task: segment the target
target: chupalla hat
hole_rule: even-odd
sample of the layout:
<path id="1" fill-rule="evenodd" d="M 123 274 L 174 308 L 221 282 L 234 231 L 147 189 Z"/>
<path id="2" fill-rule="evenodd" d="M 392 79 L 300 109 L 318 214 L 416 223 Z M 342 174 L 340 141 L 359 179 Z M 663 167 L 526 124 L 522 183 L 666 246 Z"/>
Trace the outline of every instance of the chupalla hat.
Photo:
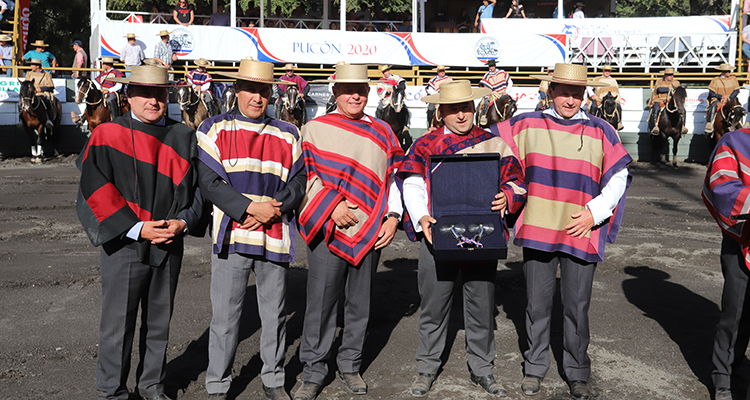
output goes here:
<path id="1" fill-rule="evenodd" d="M 284 65 L 284 70 L 296 70 L 297 68 L 294 64 L 288 63 Z"/>
<path id="2" fill-rule="evenodd" d="M 461 103 L 483 97 L 491 93 L 491 89 L 482 87 L 483 88 L 473 88 L 468 80 L 459 80 L 440 85 L 440 91 L 436 94 L 423 97 L 422 100 L 427 103 L 440 104 L 450 104 Z"/>
<path id="3" fill-rule="evenodd" d="M 274 65 L 269 62 L 264 62 L 253 59 L 246 58 L 241 60 L 238 72 L 230 72 L 218 73 L 220 75 L 235 79 L 271 84 L 279 82 L 274 77 Z"/>
<path id="4" fill-rule="evenodd" d="M 336 64 L 335 78 L 328 82 L 341 83 L 369 83 L 368 72 L 368 66 L 365 64 L 343 64 Z"/>
<path id="5" fill-rule="evenodd" d="M 29 65 L 30 64 L 42 65 L 42 60 L 38 59 L 30 59 L 29 61 Z"/>
<path id="6" fill-rule="evenodd" d="M 138 37 L 138 36 L 135 35 L 135 33 L 129 33 L 122 37 L 129 39 L 134 39 Z"/>
<path id="7" fill-rule="evenodd" d="M 668 74 L 674 75 L 675 73 L 675 72 L 674 68 L 670 68 L 665 68 L 665 70 L 661 72 L 665 75 L 670 75 Z"/>
<path id="8" fill-rule="evenodd" d="M 0 34 L 0 41 L 12 41 L 12 39 L 9 35 L 5 34 Z"/>
<path id="9" fill-rule="evenodd" d="M 102 58 L 101 62 L 104 63 L 109 64 L 113 64 L 116 62 L 115 58 L 111 57 L 102 57 Z"/>
<path id="10" fill-rule="evenodd" d="M 446 70 L 451 68 L 443 65 L 437 65 L 436 68 L 430 70 L 436 72 L 440 70 Z"/>
<path id="11" fill-rule="evenodd" d="M 730 65 L 726 63 L 722 63 L 717 67 L 715 67 L 716 70 L 723 71 L 733 71 L 735 68 Z"/>
<path id="12" fill-rule="evenodd" d="M 530 75 L 531 78 L 562 84 L 578 86 L 605 87 L 611 85 L 604 82 L 588 80 L 587 77 L 587 67 L 582 65 L 562 63 L 556 63 L 553 75 Z"/>
<path id="13" fill-rule="evenodd" d="M 387 71 L 385 70 L 390 70 L 392 67 L 392 65 L 391 65 L 385 64 L 387 65 L 381 65 L 379 69 L 382 72 Z"/>
<path id="14" fill-rule="evenodd" d="M 204 58 L 200 58 L 194 61 L 195 65 L 196 65 L 200 67 L 205 67 L 210 66 L 210 62 L 206 59 Z"/>
<path id="15" fill-rule="evenodd" d="M 165 37 L 163 36 L 168 36 L 172 33 L 166 30 L 161 30 L 156 36 Z"/>
<path id="16" fill-rule="evenodd" d="M 171 85 L 168 80 L 168 71 L 166 68 L 149 65 L 141 65 L 131 67 L 131 74 L 130 78 L 109 78 L 105 79 L 113 82 L 139 86 L 158 87 L 170 87 Z"/>
<path id="17" fill-rule="evenodd" d="M 43 40 L 36 40 L 36 41 L 30 44 L 29 46 L 32 47 L 47 47 L 50 45 L 46 44 L 45 44 Z"/>
<path id="18" fill-rule="evenodd" d="M 605 65 L 600 68 L 604 71 L 605 70 L 612 71 L 612 66 L 610 65 Z"/>

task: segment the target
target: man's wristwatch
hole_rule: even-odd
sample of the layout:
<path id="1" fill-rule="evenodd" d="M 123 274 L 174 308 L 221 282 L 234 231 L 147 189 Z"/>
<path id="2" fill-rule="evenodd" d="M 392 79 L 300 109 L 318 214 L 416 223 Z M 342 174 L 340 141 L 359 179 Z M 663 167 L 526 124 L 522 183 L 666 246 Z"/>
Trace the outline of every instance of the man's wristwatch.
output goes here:
<path id="1" fill-rule="evenodd" d="M 389 218 L 396 218 L 398 222 L 401 222 L 401 215 L 395 212 L 390 212 L 386 215 L 385 220 L 386 220 Z"/>

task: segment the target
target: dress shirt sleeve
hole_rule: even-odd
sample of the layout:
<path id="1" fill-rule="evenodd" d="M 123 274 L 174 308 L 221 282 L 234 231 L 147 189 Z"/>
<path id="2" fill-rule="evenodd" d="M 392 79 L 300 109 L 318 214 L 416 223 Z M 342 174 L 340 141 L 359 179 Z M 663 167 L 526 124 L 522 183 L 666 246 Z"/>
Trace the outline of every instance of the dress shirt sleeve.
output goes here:
<path id="1" fill-rule="evenodd" d="M 619 202 L 625 191 L 627 183 L 628 172 L 627 168 L 623 168 L 614 175 L 603 189 L 599 195 L 586 204 L 586 208 L 590 210 L 594 219 L 594 224 L 599 225 L 608 218 L 613 215 L 613 211 Z"/>
<path id="2" fill-rule="evenodd" d="M 117 92 L 121 90 L 123 86 L 123 84 L 121 83 L 116 83 L 113 87 L 109 89 L 109 92 Z"/>
<path id="3" fill-rule="evenodd" d="M 201 91 L 205 91 L 204 92 L 209 90 L 211 85 L 212 81 L 209 80 L 201 86 Z"/>
<path id="4" fill-rule="evenodd" d="M 405 178 L 403 186 L 403 193 L 404 203 L 411 219 L 415 232 L 421 232 L 422 228 L 419 222 L 425 215 L 429 216 L 428 201 L 426 184 L 422 176 L 418 174 L 410 174 Z"/>
<path id="5" fill-rule="evenodd" d="M 586 90 L 588 97 L 591 98 L 595 96 L 595 91 L 593 87 L 587 87 Z"/>
<path id="6" fill-rule="evenodd" d="M 395 180 L 395 174 L 391 174 L 389 181 L 389 186 L 388 203 L 387 212 L 390 213 L 392 212 L 397 213 L 401 216 L 403 215 L 403 206 L 401 198 L 401 192 L 398 187 Z"/>
<path id="7" fill-rule="evenodd" d="M 506 93 L 509 93 L 513 86 L 513 82 L 511 78 L 509 77 L 508 76 L 507 82 Z"/>
<path id="8" fill-rule="evenodd" d="M 131 239 L 135 241 L 138 241 L 140 237 L 140 233 L 145 222 L 141 221 L 139 222 L 138 222 L 126 233 L 126 237 Z"/>

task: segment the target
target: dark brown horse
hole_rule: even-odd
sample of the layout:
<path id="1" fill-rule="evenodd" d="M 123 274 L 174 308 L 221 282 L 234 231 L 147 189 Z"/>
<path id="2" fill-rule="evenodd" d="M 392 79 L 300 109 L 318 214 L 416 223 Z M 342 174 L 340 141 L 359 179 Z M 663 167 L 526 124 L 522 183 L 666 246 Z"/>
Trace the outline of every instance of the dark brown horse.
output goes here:
<path id="1" fill-rule="evenodd" d="M 222 106 L 221 110 L 223 114 L 224 113 L 228 112 L 234 108 L 237 102 L 236 93 L 233 85 L 227 85 L 222 95 L 222 102 L 221 100 Z"/>
<path id="2" fill-rule="evenodd" d="M 177 100 L 178 103 L 182 112 L 182 122 L 194 129 L 197 129 L 203 121 L 211 116 L 209 112 L 209 107 L 208 105 L 201 95 L 200 90 L 192 88 L 189 84 L 183 83 L 176 86 Z"/>
<path id="3" fill-rule="evenodd" d="M 389 124 L 391 128 L 397 137 L 403 150 L 407 151 L 413 141 L 407 127 L 409 112 L 405 104 L 406 95 L 405 92 L 405 87 L 397 85 L 393 87 L 391 95 L 385 102 L 381 116 L 382 120 Z"/>
<path id="4" fill-rule="evenodd" d="M 726 133 L 737 129 L 741 127 L 742 118 L 744 117 L 745 111 L 740 102 L 735 98 L 729 98 L 723 106 L 720 103 L 714 119 L 714 136 L 715 144 Z"/>
<path id="5" fill-rule="evenodd" d="M 299 91 L 296 85 L 287 85 L 286 95 L 283 98 L 281 105 L 281 110 L 277 113 L 280 120 L 288 122 L 300 128 L 301 128 L 304 123 L 304 111 L 300 105 L 299 98 Z"/>
<path id="6" fill-rule="evenodd" d="M 34 79 L 27 81 L 20 81 L 19 100 L 19 118 L 23 128 L 28 135 L 31 148 L 32 162 L 40 163 L 43 156 L 43 145 L 48 139 L 55 148 L 58 140 L 56 132 L 60 124 L 62 112 L 62 108 L 59 100 L 53 97 L 49 103 L 45 103 L 42 98 L 43 95 L 37 95 L 34 84 Z"/>
<path id="7" fill-rule="evenodd" d="M 616 130 L 621 120 L 621 116 L 617 107 L 617 103 L 616 98 L 611 92 L 607 92 L 602 99 L 602 105 L 596 109 L 596 116 L 603 119 L 612 125 Z"/>
<path id="8" fill-rule="evenodd" d="M 512 117 L 517 110 L 516 102 L 508 95 L 502 95 L 501 97 L 491 102 L 488 108 L 486 116 L 486 124 L 480 124 L 480 113 L 476 112 L 476 125 L 482 128 L 487 128 L 495 124 L 506 120 Z M 480 104 L 479 109 L 481 110 L 484 106 L 484 102 L 490 101 L 488 97 L 485 97 Z"/>
<path id="9" fill-rule="evenodd" d="M 112 120 L 110 109 L 106 107 L 106 102 L 101 91 L 97 89 L 92 80 L 84 76 L 78 81 L 75 101 L 77 104 L 86 103 L 86 108 L 82 117 L 86 119 L 90 131 L 92 131 L 99 125 Z M 119 102 L 120 109 L 118 114 L 123 115 L 130 111 L 129 103 L 123 99 Z"/>
<path id="10" fill-rule="evenodd" d="M 669 162 L 669 143 L 668 139 L 672 138 L 672 165 L 677 167 L 676 156 L 678 149 L 678 144 L 681 137 L 685 121 L 685 109 L 684 105 L 687 96 L 686 89 L 681 86 L 673 90 L 670 90 L 666 104 L 660 111 L 658 118 L 658 124 L 659 134 L 652 137 L 654 145 L 654 150 L 658 150 L 660 157 L 660 163 L 665 164 Z"/>

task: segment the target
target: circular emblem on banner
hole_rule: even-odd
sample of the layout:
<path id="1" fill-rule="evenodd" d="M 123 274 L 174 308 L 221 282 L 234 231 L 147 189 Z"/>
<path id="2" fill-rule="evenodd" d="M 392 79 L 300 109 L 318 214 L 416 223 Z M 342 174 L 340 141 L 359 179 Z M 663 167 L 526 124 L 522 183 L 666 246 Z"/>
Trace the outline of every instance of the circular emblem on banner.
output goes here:
<path id="1" fill-rule="evenodd" d="M 483 60 L 496 59 L 500 56 L 500 48 L 499 41 L 493 37 L 485 36 L 476 42 L 474 51 L 476 56 L 479 60 Z"/>
<path id="2" fill-rule="evenodd" d="M 170 35 L 170 39 L 169 44 L 171 45 L 173 52 L 179 56 L 184 56 L 190 53 L 194 50 L 195 46 L 195 41 L 191 33 L 186 29 L 182 28 L 178 28 L 173 31 Z"/>

